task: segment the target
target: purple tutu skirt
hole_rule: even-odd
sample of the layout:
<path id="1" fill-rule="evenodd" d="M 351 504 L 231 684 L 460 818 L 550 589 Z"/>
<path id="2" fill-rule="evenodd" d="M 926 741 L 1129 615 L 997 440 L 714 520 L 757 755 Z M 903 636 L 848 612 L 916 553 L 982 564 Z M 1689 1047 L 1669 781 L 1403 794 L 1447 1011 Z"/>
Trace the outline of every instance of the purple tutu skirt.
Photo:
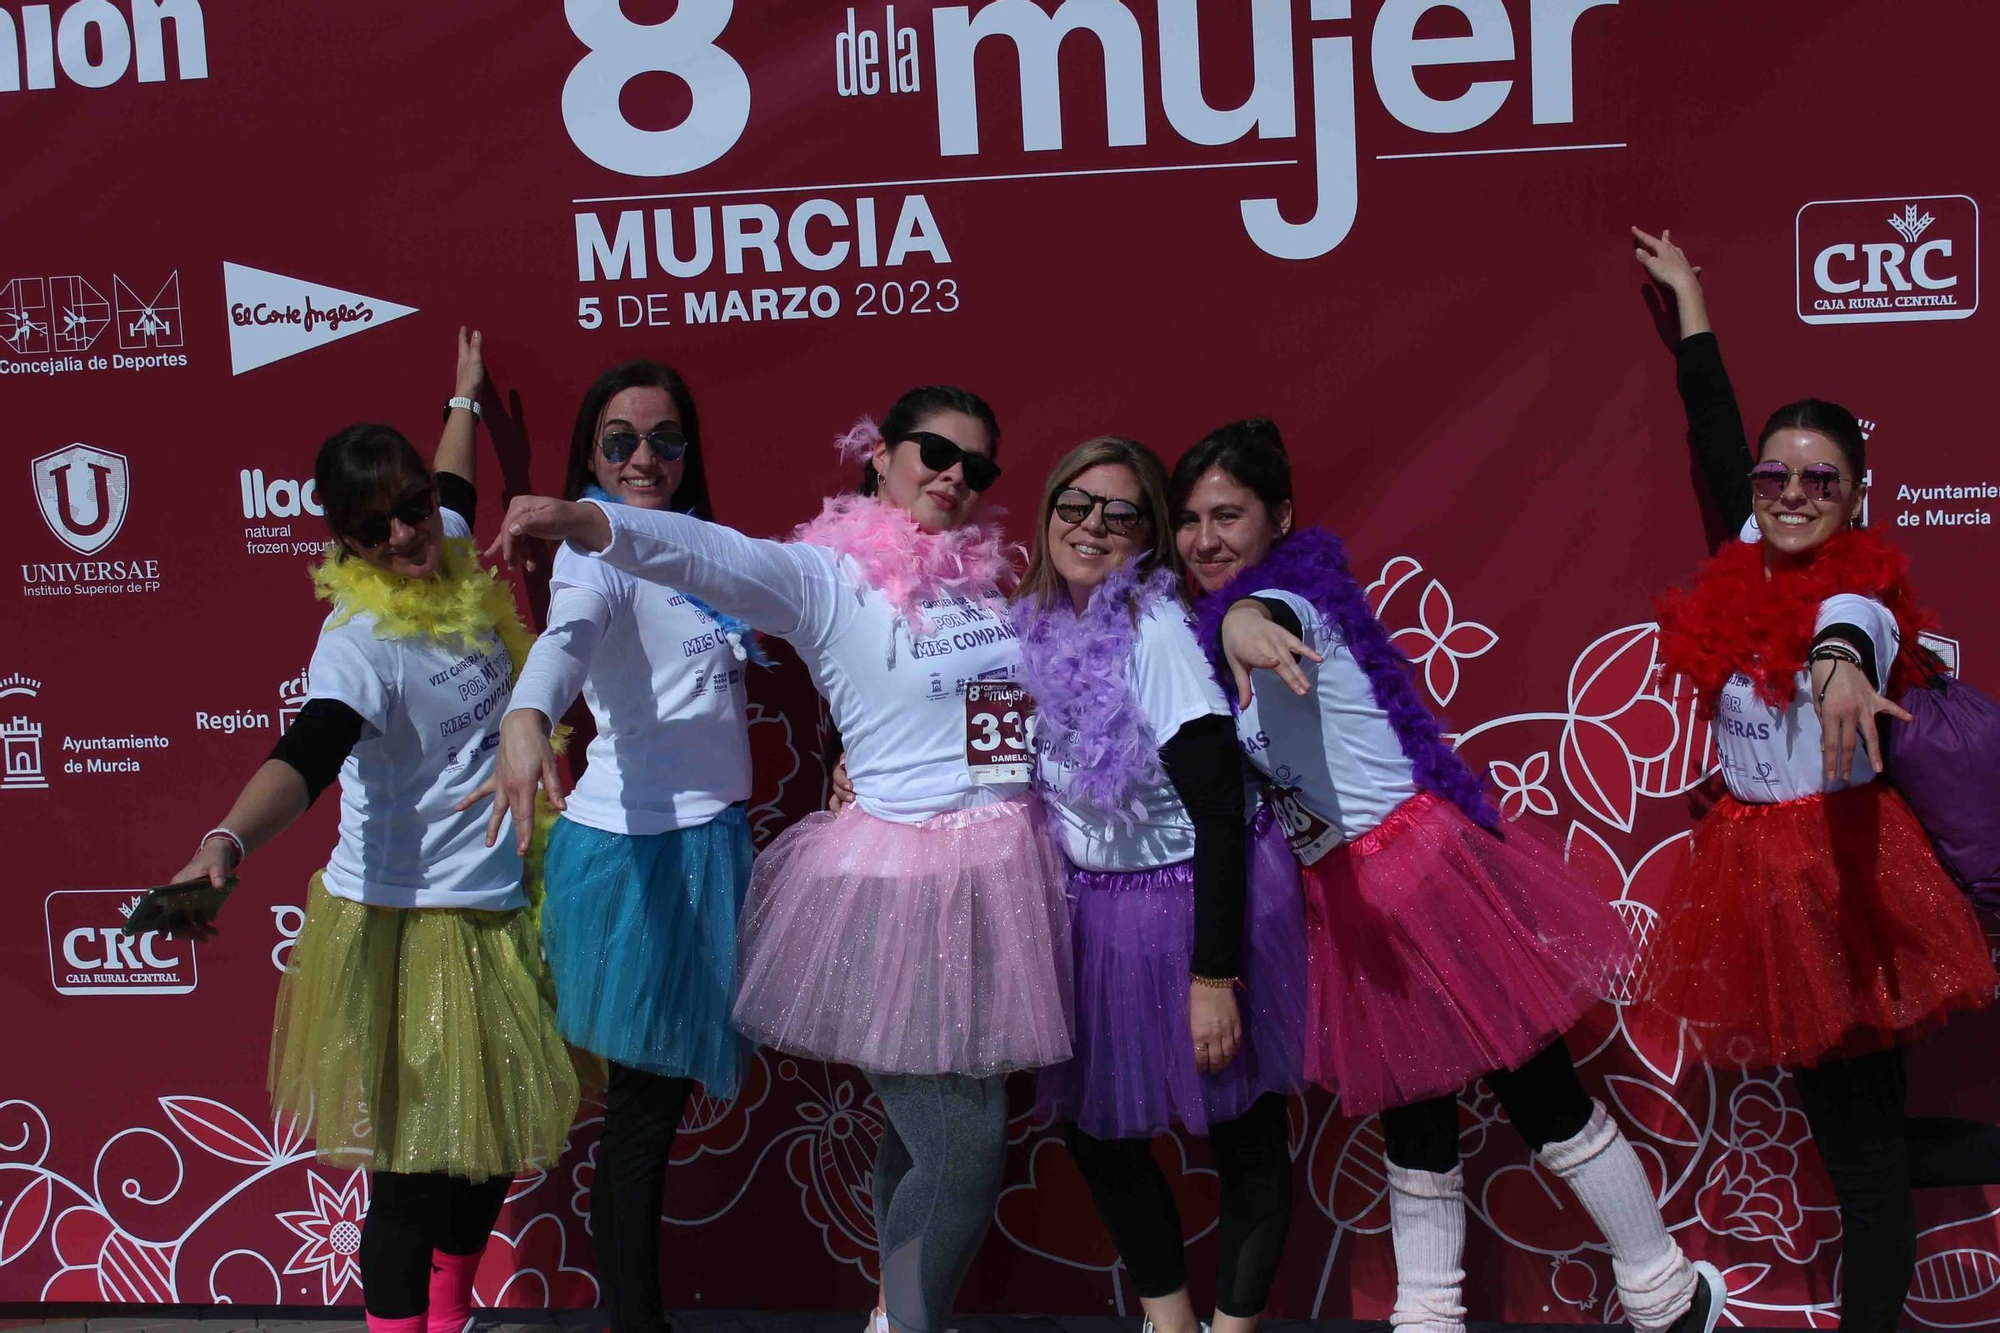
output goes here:
<path id="1" fill-rule="evenodd" d="M 1634 950 L 1626 926 L 1600 893 L 1569 870 L 1557 845 L 1537 829 L 1510 824 L 1503 839 L 1474 824 L 1454 804 L 1421 792 L 1376 829 L 1303 869 L 1311 976 L 1309 1079 L 1339 1093 L 1344 1114 L 1357 1117 L 1451 1092 L 1490 1072 L 1517 1067 L 1574 1024 L 1602 996 Z"/>
<path id="2" fill-rule="evenodd" d="M 1038 801 L 1019 799 L 940 815 L 917 825 L 882 821 L 851 805 L 840 814 L 814 813 L 785 831 L 755 862 L 739 928 L 740 982 L 732 1019 L 751 1040 L 789 1054 L 845 1063 L 877 1073 L 986 1075 L 1053 1064 L 1070 1055 L 1069 927 L 1058 855 L 1047 835 Z"/>
<path id="3" fill-rule="evenodd" d="M 1038 1107 L 1098 1138 L 1148 1138 L 1178 1125 L 1205 1136 L 1211 1124 L 1235 1120 L 1266 1092 L 1289 1093 L 1302 1084 L 1306 951 L 1298 868 L 1276 823 L 1261 812 L 1251 838 L 1240 1004 L 1243 1037 L 1236 1057 L 1219 1073 L 1205 1075 L 1196 1068 L 1188 1006 L 1195 909 L 1192 862 L 1130 872 L 1071 870 L 1069 881 L 1077 1009 L 1075 1056 L 1037 1075 Z"/>

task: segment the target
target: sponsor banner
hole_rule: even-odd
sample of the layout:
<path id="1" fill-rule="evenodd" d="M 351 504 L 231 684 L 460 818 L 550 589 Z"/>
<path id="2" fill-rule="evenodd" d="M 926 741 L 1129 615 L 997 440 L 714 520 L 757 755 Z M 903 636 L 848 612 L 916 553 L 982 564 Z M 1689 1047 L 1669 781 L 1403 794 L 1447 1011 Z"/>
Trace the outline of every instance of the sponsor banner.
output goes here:
<path id="1" fill-rule="evenodd" d="M 227 261 L 223 265 L 225 296 L 228 306 L 232 374 L 238 375 L 416 313 L 413 307 Z"/>
<path id="2" fill-rule="evenodd" d="M 1794 223 L 1799 318 L 1808 324 L 1833 324 L 1968 319 L 1979 306 L 1979 208 L 1972 196 L 1957 194 L 1811 202 L 1800 208 Z"/>
<path id="3" fill-rule="evenodd" d="M 124 889 L 76 889 L 51 891 L 44 901 L 51 983 L 60 995 L 176 996 L 194 991 L 198 980 L 195 942 L 149 931 L 133 937 L 123 934 L 121 925 L 142 894 Z"/>

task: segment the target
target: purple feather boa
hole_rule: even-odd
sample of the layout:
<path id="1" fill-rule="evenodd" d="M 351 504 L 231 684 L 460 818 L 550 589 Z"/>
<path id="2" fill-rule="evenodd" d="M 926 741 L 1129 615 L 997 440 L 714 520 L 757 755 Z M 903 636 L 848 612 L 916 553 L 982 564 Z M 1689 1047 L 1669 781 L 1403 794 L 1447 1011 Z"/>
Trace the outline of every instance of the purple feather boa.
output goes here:
<path id="1" fill-rule="evenodd" d="M 1502 818 L 1486 794 L 1484 782 L 1443 738 L 1436 719 L 1419 696 L 1409 674 L 1409 664 L 1367 604 L 1365 594 L 1351 574 L 1342 542 L 1331 533 L 1315 526 L 1276 542 L 1261 564 L 1240 573 L 1220 591 L 1201 598 L 1196 604 L 1197 634 L 1226 693 L 1234 701 L 1236 694 L 1221 646 L 1221 622 L 1231 604 L 1265 590 L 1280 589 L 1305 598 L 1339 634 L 1368 679 L 1376 702 L 1384 711 L 1413 770 L 1416 785 L 1454 803 L 1473 821 L 1498 833 Z"/>
<path id="2" fill-rule="evenodd" d="M 1067 755 L 1073 791 L 1096 808 L 1126 820 L 1145 812 L 1135 793 L 1165 780 L 1156 738 L 1126 675 L 1138 637 L 1138 624 L 1159 600 L 1175 596 L 1172 572 L 1158 568 L 1141 577 L 1129 564 L 1115 571 L 1101 584 L 1080 616 L 1068 605 L 1017 601 L 1008 612 L 1021 641 L 1024 685 L 1035 702 L 1039 728 L 1054 727 L 1076 738 Z"/>

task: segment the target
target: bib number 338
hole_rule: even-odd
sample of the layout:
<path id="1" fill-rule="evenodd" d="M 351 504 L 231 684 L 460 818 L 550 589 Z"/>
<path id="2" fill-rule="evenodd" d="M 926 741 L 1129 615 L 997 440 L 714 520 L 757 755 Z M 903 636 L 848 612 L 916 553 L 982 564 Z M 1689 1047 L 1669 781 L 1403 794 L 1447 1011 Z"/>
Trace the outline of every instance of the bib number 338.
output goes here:
<path id="1" fill-rule="evenodd" d="M 1032 705 L 1023 687 L 1015 683 L 970 681 L 965 685 L 966 733 L 966 760 L 972 781 L 984 784 L 1016 784 L 1029 782 L 1032 774 Z"/>

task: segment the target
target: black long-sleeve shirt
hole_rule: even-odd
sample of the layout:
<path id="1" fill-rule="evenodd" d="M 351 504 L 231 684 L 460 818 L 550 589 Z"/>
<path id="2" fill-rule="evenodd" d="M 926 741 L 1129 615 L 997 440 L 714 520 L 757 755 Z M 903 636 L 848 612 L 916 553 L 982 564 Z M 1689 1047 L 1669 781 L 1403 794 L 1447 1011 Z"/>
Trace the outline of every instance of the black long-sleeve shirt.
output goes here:
<path id="1" fill-rule="evenodd" d="M 1193 871 L 1196 927 L 1189 971 L 1198 977 L 1231 978 L 1239 975 L 1247 889 L 1247 835 L 1244 820 L 1245 797 L 1242 764 L 1233 718 L 1213 714 L 1185 723 L 1159 750 L 1163 766 L 1194 827 Z"/>

